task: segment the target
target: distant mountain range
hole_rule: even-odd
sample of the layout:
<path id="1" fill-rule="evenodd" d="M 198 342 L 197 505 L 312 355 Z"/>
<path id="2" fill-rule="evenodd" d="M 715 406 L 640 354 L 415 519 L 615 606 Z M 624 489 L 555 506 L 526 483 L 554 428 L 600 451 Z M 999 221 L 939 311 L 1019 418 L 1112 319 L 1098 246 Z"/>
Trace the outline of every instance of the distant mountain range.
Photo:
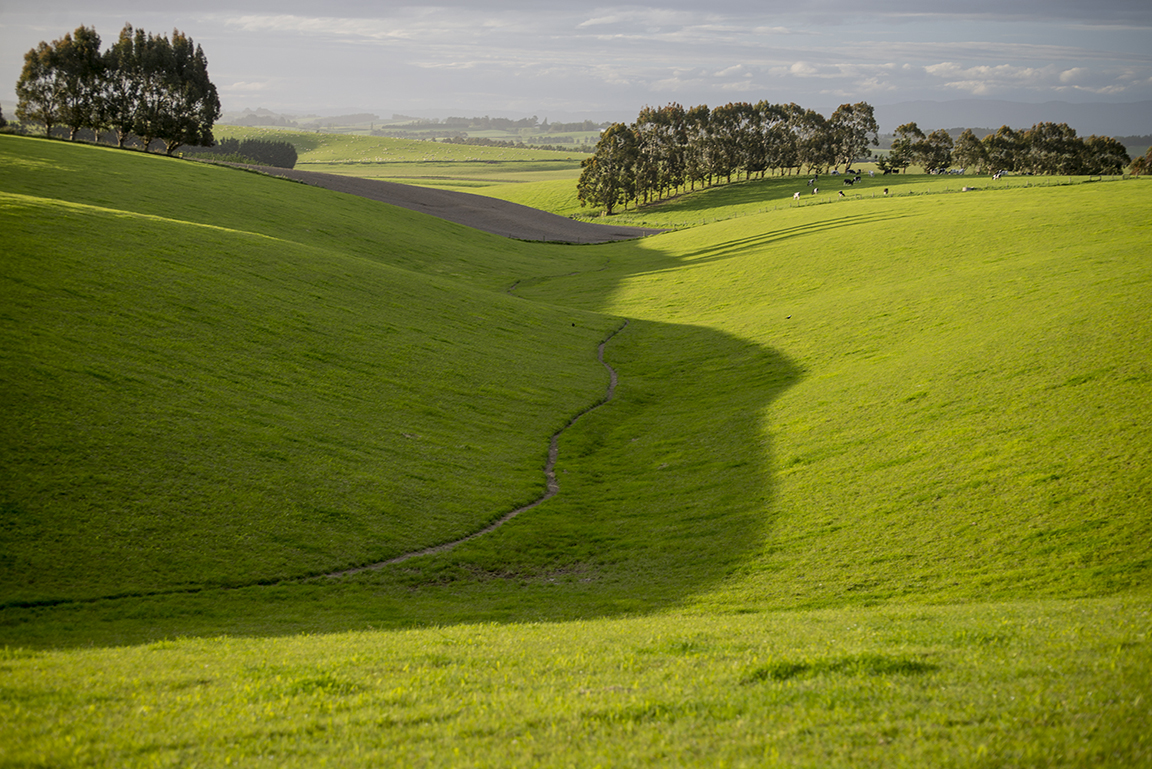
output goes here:
<path id="1" fill-rule="evenodd" d="M 888 105 L 874 105 L 875 115 L 883 133 L 891 133 L 899 126 L 913 121 L 923 130 L 942 128 L 987 128 L 995 130 L 1004 124 L 1016 129 L 1027 128 L 1041 122 L 1066 123 L 1081 135 L 1131 136 L 1152 134 L 1152 101 L 1129 103 L 1072 103 L 1055 101 L 1035 104 L 1004 101 L 971 99 L 944 102 L 930 101 L 911 101 Z"/>

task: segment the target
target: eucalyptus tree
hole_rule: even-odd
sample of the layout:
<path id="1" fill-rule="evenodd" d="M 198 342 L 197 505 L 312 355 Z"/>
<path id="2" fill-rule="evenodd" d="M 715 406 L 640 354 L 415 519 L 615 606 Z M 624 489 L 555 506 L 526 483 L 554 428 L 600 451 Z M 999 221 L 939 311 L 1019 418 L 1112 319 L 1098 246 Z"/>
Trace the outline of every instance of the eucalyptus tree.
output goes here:
<path id="1" fill-rule="evenodd" d="M 709 175 L 710 164 L 709 159 L 711 125 L 711 111 L 707 105 L 698 105 L 687 110 L 684 117 L 684 134 L 685 144 L 684 167 L 685 179 L 694 191 L 698 181 L 703 187 L 705 180 Z"/>
<path id="2" fill-rule="evenodd" d="M 793 114 L 792 126 L 797 138 L 799 154 L 799 167 L 806 167 L 809 173 L 821 173 L 835 163 L 835 151 L 828 121 L 819 113 L 810 109 L 805 109 L 801 112 Z"/>
<path id="3" fill-rule="evenodd" d="M 712 109 L 710 120 L 710 130 L 708 146 L 709 176 L 724 177 L 729 183 L 733 175 L 741 165 L 741 150 L 738 136 L 742 119 L 741 109 L 736 105 L 730 103 Z"/>
<path id="4" fill-rule="evenodd" d="M 687 111 L 679 103 L 671 103 L 662 108 L 663 124 L 662 136 L 665 147 L 664 172 L 663 178 L 667 186 L 675 191 L 684 185 L 686 177 L 688 144 L 687 128 Z"/>
<path id="5" fill-rule="evenodd" d="M 637 196 L 647 203 L 654 194 L 661 198 L 671 189 L 675 189 L 684 183 L 686 142 L 684 108 L 674 103 L 658 109 L 644 107 L 632 127 L 636 136 L 637 146 L 636 178 Z"/>
<path id="6" fill-rule="evenodd" d="M 984 146 L 970 129 L 965 129 L 955 141 L 952 151 L 952 157 L 955 164 L 963 169 L 972 168 L 976 170 L 984 170 L 987 165 L 987 158 Z"/>
<path id="7" fill-rule="evenodd" d="M 167 154 L 171 155 L 178 146 L 185 144 L 209 146 L 213 143 L 212 127 L 220 114 L 221 108 L 216 88 L 208 77 L 207 60 L 200 45 L 194 46 L 193 41 L 178 30 L 174 30 L 167 53 L 168 61 L 164 71 L 163 83 L 167 94 L 167 102 L 160 124 L 160 135 L 164 141 Z"/>
<path id="8" fill-rule="evenodd" d="M 1106 174 L 1119 174 L 1132 162 L 1132 158 L 1128 155 L 1127 148 L 1121 142 L 1111 137 L 1093 135 L 1084 140 L 1084 173 L 1101 175 Z"/>
<path id="9" fill-rule="evenodd" d="M 1024 167 L 1034 173 L 1053 174 L 1068 174 L 1077 172 L 1078 157 L 1083 146 L 1074 129 L 1064 123 L 1041 122 L 1024 132 L 1027 149 L 1024 159 Z"/>
<path id="10" fill-rule="evenodd" d="M 72 33 L 53 43 L 55 65 L 61 88 L 60 123 L 69 127 L 69 139 L 75 141 L 78 131 L 83 128 L 100 131 L 103 121 L 103 83 L 104 63 L 100 50 L 100 39 L 95 29 L 81 26 Z"/>
<path id="11" fill-rule="evenodd" d="M 782 174 L 786 171 L 790 174 L 794 171 L 799 172 L 802 162 L 802 139 L 800 130 L 805 110 L 799 105 L 793 102 L 780 107 L 782 117 L 782 121 L 777 130 L 776 166 Z"/>
<path id="12" fill-rule="evenodd" d="M 602 133 L 593 155 L 583 160 L 581 164 L 581 173 L 577 187 L 580 206 L 590 205 L 603 208 L 608 215 L 612 215 L 615 207 L 636 197 L 636 177 L 637 143 L 635 134 L 631 127 L 622 123 L 615 123 Z"/>
<path id="13" fill-rule="evenodd" d="M 638 199 L 647 202 L 659 186 L 661 156 L 663 149 L 660 133 L 660 118 L 657 110 L 647 106 L 642 109 L 634 123 L 630 127 L 635 139 L 635 169 L 634 176 L 636 195 Z"/>
<path id="14" fill-rule="evenodd" d="M 149 33 L 138 29 L 135 33 L 134 47 L 136 56 L 137 100 L 132 132 L 139 137 L 146 150 L 170 125 L 170 119 L 167 114 L 170 104 L 167 69 L 172 64 L 172 45 L 166 37 Z"/>
<path id="15" fill-rule="evenodd" d="M 17 102 L 16 117 L 23 122 L 44 124 L 47 135 L 51 136 L 53 127 L 61 123 L 64 98 L 64 88 L 63 79 L 57 65 L 57 56 L 54 47 L 43 41 L 25 54 L 21 74 L 16 85 Z"/>
<path id="16" fill-rule="evenodd" d="M 1132 161 L 1129 167 L 1130 172 L 1135 176 L 1146 173 L 1152 172 L 1152 147 L 1150 147 L 1143 156 L 1138 157 Z"/>
<path id="17" fill-rule="evenodd" d="M 789 141 L 788 122 L 788 113 L 784 105 L 774 104 L 763 100 L 755 104 L 757 137 L 756 137 L 758 169 L 762 179 L 768 170 L 779 168 Z"/>
<path id="18" fill-rule="evenodd" d="M 938 129 L 931 132 L 917 147 L 916 156 L 925 170 L 944 170 L 952 165 L 952 157 L 953 141 L 949 133 L 943 129 Z"/>
<path id="19" fill-rule="evenodd" d="M 989 170 L 993 172 L 1009 171 L 1013 172 L 1022 169 L 1021 161 L 1027 146 L 1027 141 L 1025 135 L 1004 124 L 995 133 L 986 135 L 981 141 L 984 147 Z"/>
<path id="20" fill-rule="evenodd" d="M 855 104 L 841 104 L 829 118 L 828 123 L 833 150 L 833 167 L 839 167 L 842 163 L 847 169 L 855 159 L 868 157 L 872 154 L 869 145 L 877 146 L 879 127 L 874 115 L 874 108 L 866 102 L 861 101 Z"/>
<path id="21" fill-rule="evenodd" d="M 917 159 L 920 145 L 927 138 L 915 122 L 909 122 L 898 127 L 895 131 L 889 155 L 889 162 L 892 167 L 904 170 Z"/>
<path id="22" fill-rule="evenodd" d="M 117 134 L 117 146 L 123 147 L 135 128 L 141 97 L 143 81 L 141 56 L 142 52 L 140 48 L 146 40 L 144 32 L 135 30 L 129 23 L 121 30 L 118 40 L 104 53 L 105 67 L 105 88 L 104 103 L 106 124 Z"/>

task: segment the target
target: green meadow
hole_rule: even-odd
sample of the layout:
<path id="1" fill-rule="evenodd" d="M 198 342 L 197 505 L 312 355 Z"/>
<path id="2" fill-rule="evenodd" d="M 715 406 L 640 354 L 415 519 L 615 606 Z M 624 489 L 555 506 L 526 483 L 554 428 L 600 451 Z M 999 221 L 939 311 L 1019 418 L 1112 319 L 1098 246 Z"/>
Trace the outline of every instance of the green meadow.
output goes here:
<path id="1" fill-rule="evenodd" d="M 791 200 L 805 178 L 730 184 L 640 210 L 678 230 L 635 241 L 580 247 L 511 241 L 380 204 L 235 169 L 58 142 L 0 135 L 2 480 L 0 552 L 0 766 L 60 766 L 1141 766 L 1152 760 L 1152 429 L 1145 413 L 1152 398 L 1152 188 L 1145 179 L 990 182 L 909 175 L 872 183 L 829 202 Z M 543 495 L 549 438 L 560 430 L 556 496 L 454 549 L 339 578 L 325 575 L 460 539 Z M 525 201 L 564 211 L 560 181 L 514 184 Z M 607 338 L 604 356 L 620 378 L 612 399 L 600 406 L 610 379 L 596 349 Z"/>
<path id="2" fill-rule="evenodd" d="M 474 192 L 480 192 L 489 186 L 568 180 L 574 185 L 584 153 L 444 143 L 421 140 L 346 134 L 295 131 L 286 129 L 219 126 L 216 130 L 217 138 L 258 139 L 290 142 L 298 152 L 297 169 Z"/>

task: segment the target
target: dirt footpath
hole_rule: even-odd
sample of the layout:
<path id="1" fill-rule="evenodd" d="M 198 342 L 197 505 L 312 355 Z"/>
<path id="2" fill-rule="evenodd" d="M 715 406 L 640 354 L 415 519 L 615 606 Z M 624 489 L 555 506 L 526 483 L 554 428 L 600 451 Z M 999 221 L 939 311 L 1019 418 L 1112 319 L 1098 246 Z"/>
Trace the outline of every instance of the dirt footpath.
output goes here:
<path id="1" fill-rule="evenodd" d="M 639 238 L 664 231 L 659 229 L 606 225 L 577 221 L 522 205 L 474 194 L 316 172 L 260 166 L 245 166 L 257 171 L 298 181 L 335 191 L 359 196 L 427 214 L 496 235 L 524 240 L 572 243 L 598 243 Z"/>

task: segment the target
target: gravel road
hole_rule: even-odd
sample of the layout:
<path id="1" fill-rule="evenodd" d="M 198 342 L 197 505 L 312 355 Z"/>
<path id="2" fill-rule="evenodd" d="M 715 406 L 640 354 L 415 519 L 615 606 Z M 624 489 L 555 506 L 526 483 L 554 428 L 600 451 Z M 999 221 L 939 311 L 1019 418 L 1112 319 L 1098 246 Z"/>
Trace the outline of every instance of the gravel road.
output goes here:
<path id="1" fill-rule="evenodd" d="M 481 195 L 324 173 L 262 166 L 244 166 L 253 170 L 302 182 L 335 191 L 363 197 L 427 214 L 496 235 L 523 240 L 588 244 L 641 238 L 664 230 L 599 224 L 577 221 L 529 207 Z"/>

